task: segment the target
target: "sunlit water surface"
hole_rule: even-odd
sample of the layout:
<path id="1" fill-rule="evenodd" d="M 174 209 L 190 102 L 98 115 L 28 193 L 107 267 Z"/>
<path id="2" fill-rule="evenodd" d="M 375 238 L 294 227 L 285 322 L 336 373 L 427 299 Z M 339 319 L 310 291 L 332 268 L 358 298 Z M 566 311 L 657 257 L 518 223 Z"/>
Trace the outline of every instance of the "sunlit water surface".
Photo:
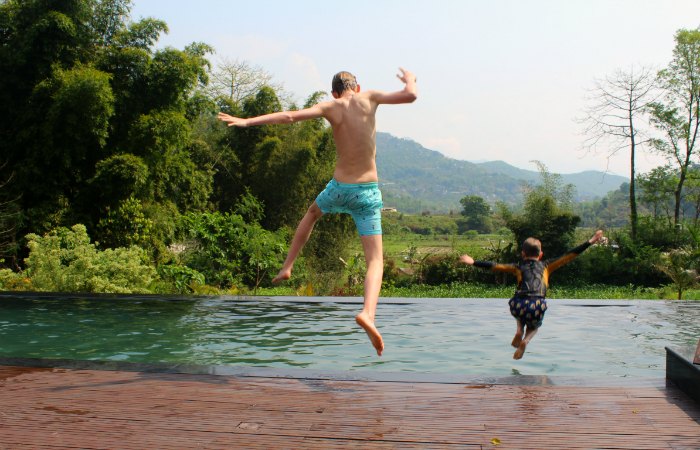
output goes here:
<path id="1" fill-rule="evenodd" d="M 700 302 L 550 300 L 544 324 L 520 361 L 513 361 L 511 343 L 516 323 L 509 313 L 506 299 L 416 299 L 407 304 L 380 302 L 377 324 L 385 340 L 386 350 L 381 358 L 376 356 L 365 334 L 353 323 L 360 304 L 333 302 L 333 298 L 320 302 L 281 301 L 278 297 L 257 300 L 194 299 L 190 300 L 130 299 L 0 298 L 0 357 L 127 361 L 147 363 L 160 362 L 344 371 L 416 372 L 423 373 L 502 376 L 515 374 L 538 375 L 640 377 L 663 377 L 665 368 L 665 346 L 694 346 L 700 337 Z"/>

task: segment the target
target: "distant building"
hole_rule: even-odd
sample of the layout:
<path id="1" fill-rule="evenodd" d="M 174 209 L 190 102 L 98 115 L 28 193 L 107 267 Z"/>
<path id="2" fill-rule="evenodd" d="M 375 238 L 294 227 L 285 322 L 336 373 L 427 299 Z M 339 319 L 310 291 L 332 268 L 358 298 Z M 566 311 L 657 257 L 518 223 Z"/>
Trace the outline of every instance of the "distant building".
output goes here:
<path id="1" fill-rule="evenodd" d="M 380 210 L 383 212 L 398 212 L 396 208 L 390 207 L 385 207 Z"/>

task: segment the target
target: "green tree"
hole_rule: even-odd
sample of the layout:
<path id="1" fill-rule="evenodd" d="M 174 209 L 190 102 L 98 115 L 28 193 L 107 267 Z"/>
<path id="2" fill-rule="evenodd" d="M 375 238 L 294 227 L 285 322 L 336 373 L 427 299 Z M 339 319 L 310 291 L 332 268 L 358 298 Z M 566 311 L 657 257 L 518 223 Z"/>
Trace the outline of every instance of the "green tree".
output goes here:
<path id="1" fill-rule="evenodd" d="M 460 201 L 462 208 L 461 214 L 467 219 L 460 227 L 465 229 L 460 231 L 465 232 L 468 230 L 475 230 L 482 233 L 488 233 L 492 231 L 491 214 L 491 206 L 481 197 L 476 195 L 464 196 Z"/>
<path id="2" fill-rule="evenodd" d="M 42 215 L 51 215 L 66 208 L 66 220 L 70 222 L 82 217 L 74 208 L 86 184 L 93 175 L 97 162 L 104 155 L 110 120 L 114 111 L 114 98 L 110 87 L 108 74 L 89 67 L 79 66 L 68 70 L 56 69 L 51 76 L 37 85 L 28 101 L 37 111 L 41 111 L 42 119 L 27 124 L 20 130 L 17 145 L 25 150 L 14 162 L 18 180 L 14 187 L 22 190 L 22 206 L 25 211 L 33 210 Z M 50 228 L 64 224 L 48 221 L 38 229 Z"/>
<path id="3" fill-rule="evenodd" d="M 149 168 L 142 158 L 128 153 L 115 154 L 100 161 L 95 165 L 96 173 L 90 181 L 90 190 L 91 196 L 98 204 L 109 207 L 113 206 L 130 197 L 141 198 L 145 197 L 145 191 L 149 181 Z"/>
<path id="4" fill-rule="evenodd" d="M 601 229 L 613 227 L 624 227 L 629 225 L 630 216 L 629 209 L 629 183 L 622 183 L 619 189 L 608 192 L 603 198 L 579 203 L 575 207 L 576 214 L 580 216 L 582 220 L 582 225 L 590 228 Z M 640 201 L 640 213 L 644 213 L 646 205 Z M 640 192 L 640 184 L 638 180 L 637 196 L 639 196 Z"/>
<path id="5" fill-rule="evenodd" d="M 683 189 L 693 158 L 697 152 L 697 140 L 700 129 L 700 30 L 679 30 L 675 36 L 676 44 L 673 53 L 673 57 L 668 67 L 659 72 L 658 77 L 660 85 L 663 90 L 663 96 L 660 101 L 652 103 L 649 108 L 653 124 L 663 137 L 654 140 L 655 149 L 666 156 L 670 162 L 676 166 L 678 171 L 678 179 L 674 193 L 674 225 L 678 226 L 681 218 L 681 208 Z"/>
<path id="6" fill-rule="evenodd" d="M 72 149 L 68 142 L 74 137 L 82 144 L 91 143 L 101 145 L 104 138 L 104 119 L 110 116 L 111 102 L 107 76 L 83 65 L 89 58 L 90 32 L 85 25 L 91 18 L 91 7 L 86 1 L 70 0 L 58 2 L 8 0 L 0 4 L 0 117 L 0 152 L 7 160 L 4 179 L 14 175 L 14 181 L 8 188 L 10 197 L 20 197 L 19 204 L 25 226 L 17 230 L 18 235 L 33 225 L 50 223 L 66 203 L 66 191 L 74 188 L 73 176 L 68 181 L 60 177 L 65 176 L 66 164 L 73 161 L 80 162 L 100 152 L 95 147 L 92 154 L 84 149 Z M 48 134 L 53 138 L 47 142 L 42 142 Z M 55 139 L 49 130 L 59 132 Z M 97 113 L 96 117 L 88 117 L 92 113 Z"/>
<path id="7" fill-rule="evenodd" d="M 656 265 L 658 269 L 670 278 L 676 291 L 678 300 L 682 300 L 683 293 L 687 290 L 698 285 L 698 274 L 696 269 L 698 262 L 698 253 L 687 249 L 675 249 L 661 256 L 661 262 Z"/>
<path id="8" fill-rule="evenodd" d="M 100 220 L 97 226 L 99 232 L 102 240 L 100 243 L 104 246 L 111 247 L 124 247 L 136 245 L 142 248 L 149 248 L 155 231 L 155 222 L 144 215 L 144 209 L 140 201 L 133 197 L 131 197 L 121 202 L 116 208 L 109 210 L 106 217 Z"/>
<path id="9" fill-rule="evenodd" d="M 686 184 L 686 189 L 685 200 L 690 206 L 693 216 L 693 226 L 697 228 L 700 221 L 700 168 L 697 166 L 693 166 L 689 168 Z"/>
<path id="10" fill-rule="evenodd" d="M 670 167 L 666 166 L 661 166 L 651 170 L 647 173 L 638 176 L 638 182 L 640 189 L 639 196 L 640 202 L 650 210 L 654 219 L 665 219 L 669 227 L 673 224 L 674 210 L 674 192 L 678 182 L 676 175 Z"/>
<path id="11" fill-rule="evenodd" d="M 93 0 L 92 13 L 92 19 L 88 21 L 88 26 L 93 35 L 93 41 L 97 47 L 106 47 L 113 43 L 116 37 L 122 31 L 124 24 L 128 21 L 131 9 L 131 0 L 105 0 L 97 1 Z"/>
<path id="12" fill-rule="evenodd" d="M 236 288 L 244 284 L 256 288 L 265 280 L 269 281 L 275 273 L 269 269 L 280 267 L 284 253 L 284 248 L 281 234 L 266 231 L 258 223 L 246 223 L 241 216 L 235 214 L 217 213 L 191 213 L 183 216 L 182 227 L 188 243 L 188 247 L 183 256 L 183 262 L 189 267 L 204 275 L 207 282 L 222 288 Z"/>
<path id="13" fill-rule="evenodd" d="M 571 247 L 575 230 L 580 221 L 579 217 L 572 213 L 572 203 L 573 187 L 569 185 L 563 185 L 560 175 L 550 173 L 542 163 L 536 162 L 540 172 L 541 184 L 530 188 L 526 193 L 522 213 L 513 213 L 505 204 L 500 205 L 502 215 L 508 228 L 513 232 L 518 247 L 527 237 L 535 237 L 541 240 L 545 254 L 554 256 L 562 254 Z"/>
<path id="14" fill-rule="evenodd" d="M 280 128 L 270 125 L 240 129 L 229 129 L 228 133 L 222 137 L 222 156 L 220 161 L 223 165 L 216 178 L 216 200 L 220 209 L 227 211 L 231 210 L 238 198 L 245 193 L 246 186 L 259 198 L 263 199 L 259 192 L 259 188 L 268 183 L 266 175 L 269 161 L 272 155 L 281 152 L 276 150 L 280 148 L 282 141 L 276 136 Z M 269 113 L 280 110 L 281 105 L 274 91 L 268 87 L 263 87 L 255 96 L 246 100 L 240 113 L 245 117 Z M 225 110 L 232 113 L 236 112 L 240 105 L 230 104 Z"/>
<path id="15" fill-rule="evenodd" d="M 209 46 L 196 42 L 180 50 L 169 48 L 155 50 L 155 43 L 168 26 L 157 18 L 130 22 L 131 0 L 64 0 L 57 2 L 42 0 L 8 0 L 0 4 L 0 114 L 7 119 L 0 122 L 0 153 L 7 158 L 7 165 L 0 169 L 0 179 L 14 178 L 3 195 L 18 199 L 22 225 L 14 233 L 22 237 L 29 230 L 41 232 L 78 222 L 85 223 L 91 231 L 123 202 L 132 197 L 144 206 L 143 211 L 160 229 L 163 215 L 158 212 L 176 205 L 175 214 L 208 208 L 214 175 L 211 164 L 201 157 L 203 145 L 192 138 L 191 121 L 204 111 L 212 112 L 213 104 L 196 95 L 207 81 Z M 106 236 L 97 236 L 106 243 Z M 115 236 L 112 243 L 122 240 Z"/>

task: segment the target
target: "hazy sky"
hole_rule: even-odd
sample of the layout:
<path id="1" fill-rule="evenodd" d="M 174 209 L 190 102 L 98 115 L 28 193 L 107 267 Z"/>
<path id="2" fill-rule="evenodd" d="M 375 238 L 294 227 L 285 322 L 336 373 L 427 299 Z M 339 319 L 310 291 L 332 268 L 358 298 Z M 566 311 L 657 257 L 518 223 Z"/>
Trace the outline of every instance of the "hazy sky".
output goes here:
<path id="1" fill-rule="evenodd" d="M 195 40 L 215 47 L 214 63 L 221 58 L 245 60 L 270 72 L 300 103 L 315 90 L 330 91 L 330 78 L 341 69 L 353 72 L 364 89 L 397 90 L 403 86 L 395 76 L 400 65 L 413 71 L 418 77 L 419 99 L 412 105 L 380 106 L 377 129 L 410 139 L 453 158 L 472 161 L 501 160 L 526 169 L 536 170 L 530 160 L 542 160 L 553 172 L 568 173 L 589 169 L 606 170 L 608 163 L 604 155 L 584 152 L 582 126 L 574 120 L 583 115 L 588 90 L 593 86 L 594 80 L 635 65 L 665 66 L 671 60 L 675 31 L 700 27 L 700 0 L 357 0 L 346 2 L 311 0 L 257 0 L 244 2 L 232 0 L 135 0 L 131 18 L 152 17 L 164 20 L 171 30 L 158 45 L 180 48 Z M 628 154 L 610 159 L 609 172 L 628 175 Z M 640 170 L 649 170 L 661 161 L 658 157 L 641 155 L 638 160 Z"/>

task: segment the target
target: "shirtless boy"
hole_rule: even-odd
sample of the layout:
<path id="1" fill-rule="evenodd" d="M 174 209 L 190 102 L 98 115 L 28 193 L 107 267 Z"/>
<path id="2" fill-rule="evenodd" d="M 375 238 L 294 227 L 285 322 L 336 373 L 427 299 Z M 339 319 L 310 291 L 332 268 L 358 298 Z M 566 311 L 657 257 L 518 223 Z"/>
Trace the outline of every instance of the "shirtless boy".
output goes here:
<path id="1" fill-rule="evenodd" d="M 410 72 L 402 68 L 397 76 L 404 84 L 403 90 L 388 93 L 375 90 L 361 91 L 355 77 L 348 72 L 340 72 L 334 76 L 332 83 L 333 100 L 319 103 L 303 110 L 278 112 L 251 118 L 238 118 L 220 112 L 218 118 L 231 126 L 244 127 L 267 124 L 286 124 L 324 117 L 332 127 L 337 154 L 333 178 L 308 209 L 298 226 L 294 236 L 285 262 L 273 282 L 277 283 L 290 278 L 295 260 L 308 240 L 317 220 L 325 213 L 346 213 L 351 214 L 360 235 L 367 267 L 364 288 L 364 308 L 356 317 L 356 321 L 366 332 L 377 353 L 381 356 L 384 346 L 383 340 L 375 325 L 375 315 L 383 274 L 383 256 L 381 218 L 382 197 L 379 190 L 376 163 L 376 133 L 375 114 L 379 104 L 394 104 L 411 103 L 417 99 L 416 77 Z"/>

